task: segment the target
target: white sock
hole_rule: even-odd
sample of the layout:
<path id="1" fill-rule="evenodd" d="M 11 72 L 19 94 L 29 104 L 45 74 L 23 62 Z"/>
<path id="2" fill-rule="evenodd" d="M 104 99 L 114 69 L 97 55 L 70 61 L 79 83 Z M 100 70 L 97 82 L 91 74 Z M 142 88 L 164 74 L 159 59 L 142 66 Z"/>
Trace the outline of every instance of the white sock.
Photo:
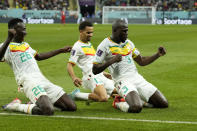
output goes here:
<path id="1" fill-rule="evenodd" d="M 88 100 L 89 96 L 90 93 L 85 93 L 80 92 L 76 93 L 75 97 L 80 100 Z"/>
<path id="2" fill-rule="evenodd" d="M 33 107 L 37 106 L 34 104 L 20 104 L 19 103 L 18 108 L 15 109 L 18 111 L 23 112 L 28 114 L 32 114 L 32 111 Z"/>
<path id="3" fill-rule="evenodd" d="M 124 112 L 128 112 L 129 106 L 127 103 L 128 102 L 119 102 L 115 103 L 117 108 Z"/>

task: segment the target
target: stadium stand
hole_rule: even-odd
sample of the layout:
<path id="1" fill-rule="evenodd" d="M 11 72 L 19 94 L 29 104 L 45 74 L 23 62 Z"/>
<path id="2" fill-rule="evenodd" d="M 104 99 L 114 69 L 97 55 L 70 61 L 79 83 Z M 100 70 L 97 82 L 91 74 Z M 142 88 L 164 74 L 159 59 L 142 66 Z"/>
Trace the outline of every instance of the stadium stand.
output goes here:
<path id="1" fill-rule="evenodd" d="M 0 0 L 0 9 L 18 8 L 20 8 L 26 10 L 64 10 L 62 9 L 67 10 L 69 5 L 69 1 L 67 0 L 12 0 L 8 2 L 8 0 Z"/>
<path id="2" fill-rule="evenodd" d="M 160 0 L 101 0 L 100 3 L 103 6 L 156 6 L 158 11 L 163 11 L 161 10 L 170 11 L 181 11 L 186 10 L 184 11 L 192 10 L 196 10 L 196 8 L 194 4 L 197 1 L 191 0 L 192 1 L 188 0 L 164 0 L 166 1 Z"/>
<path id="3" fill-rule="evenodd" d="M 71 21 L 75 23 L 80 20 L 84 19 L 91 19 L 92 21 L 96 21 L 97 23 L 101 23 L 102 16 L 103 6 L 155 6 L 156 8 L 156 18 L 159 19 L 164 19 L 164 17 L 170 19 L 182 19 L 186 20 L 189 19 L 193 19 L 194 23 L 197 23 L 197 0 L 91 0 L 95 2 L 84 0 L 0 0 L 0 18 L 3 18 L 0 22 L 4 22 L 8 21 L 4 19 L 16 17 L 25 18 L 51 18 L 57 20 L 61 19 L 61 12 L 64 11 L 66 16 L 66 23 Z M 79 4 L 80 2 L 89 3 L 95 3 L 91 5 L 85 5 L 87 4 L 81 5 Z"/>

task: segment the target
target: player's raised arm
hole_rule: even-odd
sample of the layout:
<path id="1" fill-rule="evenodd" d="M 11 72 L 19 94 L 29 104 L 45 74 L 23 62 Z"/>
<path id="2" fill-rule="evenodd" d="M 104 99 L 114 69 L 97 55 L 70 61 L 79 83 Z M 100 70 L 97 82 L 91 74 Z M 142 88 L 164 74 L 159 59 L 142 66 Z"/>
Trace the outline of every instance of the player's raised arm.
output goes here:
<path id="1" fill-rule="evenodd" d="M 16 33 L 15 29 L 9 29 L 8 32 L 8 36 L 6 40 L 0 48 L 0 61 L 2 59 L 10 42 L 11 42 L 14 37 L 14 36 Z"/>
<path id="2" fill-rule="evenodd" d="M 152 63 L 153 62 L 161 56 L 165 55 L 166 53 L 166 51 L 164 47 L 159 47 L 158 50 L 159 51 L 155 54 L 151 56 L 144 56 L 146 57 L 139 55 L 135 58 L 133 59 L 141 66 L 145 66 Z"/>
<path id="3" fill-rule="evenodd" d="M 70 46 L 66 46 L 64 47 L 59 49 L 44 53 L 37 54 L 35 57 L 36 61 L 37 59 L 38 61 L 47 59 L 57 55 L 61 53 L 67 53 L 71 51 L 72 47 Z"/>

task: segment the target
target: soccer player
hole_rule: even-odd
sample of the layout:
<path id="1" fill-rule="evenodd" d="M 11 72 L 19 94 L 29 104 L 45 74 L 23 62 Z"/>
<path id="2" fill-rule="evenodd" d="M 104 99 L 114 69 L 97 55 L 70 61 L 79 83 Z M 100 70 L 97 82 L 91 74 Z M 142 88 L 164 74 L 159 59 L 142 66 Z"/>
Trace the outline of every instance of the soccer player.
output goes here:
<path id="1" fill-rule="evenodd" d="M 93 61 L 95 53 L 95 49 L 94 48 L 90 42 L 91 38 L 93 35 L 93 25 L 92 23 L 87 21 L 82 21 L 79 26 L 79 30 L 80 34 L 79 39 L 74 45 L 72 49 L 71 54 L 69 61 L 67 65 L 67 70 L 69 74 L 72 79 L 75 86 L 78 87 L 82 86 L 87 89 L 90 89 L 92 93 L 83 93 L 78 90 L 73 91 L 74 95 L 75 98 L 83 100 L 91 100 L 95 101 L 104 102 L 108 100 L 108 96 L 112 93 L 114 89 L 114 85 L 113 81 L 109 79 L 104 76 L 105 74 L 108 78 L 110 75 L 106 73 L 100 73 L 96 75 L 95 76 L 92 72 Z M 82 71 L 83 76 L 82 80 L 75 75 L 73 67 L 75 66 L 76 64 Z"/>
<path id="2" fill-rule="evenodd" d="M 128 33 L 128 24 L 122 20 L 118 20 L 113 23 L 112 28 L 112 36 L 104 39 L 97 48 L 96 56 L 95 57 L 93 67 L 93 73 L 98 74 L 103 71 L 108 67 L 113 79 L 115 82 L 115 87 L 119 95 L 125 99 L 125 102 L 118 97 L 115 99 L 113 104 L 115 108 L 117 108 L 125 112 L 137 113 L 141 112 L 143 103 L 142 104 L 141 99 L 146 102 L 147 102 L 157 108 L 168 108 L 168 103 L 166 99 L 160 91 L 154 86 L 150 83 L 145 80 L 138 72 L 134 62 L 135 61 L 141 66 L 147 65 L 151 63 L 160 57 L 166 54 L 164 47 L 159 47 L 157 53 L 151 56 L 146 56 L 148 57 L 141 56 L 139 51 L 129 39 L 127 39 Z"/>
<path id="3" fill-rule="evenodd" d="M 54 109 L 53 105 L 59 108 L 64 111 L 75 111 L 76 107 L 75 103 L 69 98 L 62 88 L 58 86 L 53 84 L 47 79 L 43 75 L 40 70 L 36 61 L 44 60 L 59 54 L 60 53 L 66 53 L 71 51 L 71 47 L 67 46 L 63 48 L 45 53 L 38 53 L 30 47 L 30 45 L 26 42 L 24 42 L 24 38 L 26 34 L 26 27 L 22 20 L 17 18 L 14 18 L 8 22 L 8 35 L 7 39 L 4 43 L 0 44 L 0 61 L 4 61 L 10 65 L 14 73 L 17 84 L 24 89 L 25 96 L 34 104 L 21 104 L 21 101 L 18 99 L 13 100 L 12 102 L 4 106 L 3 105 L 3 109 L 8 110 L 18 111 L 30 114 L 37 115 L 54 115 Z"/>

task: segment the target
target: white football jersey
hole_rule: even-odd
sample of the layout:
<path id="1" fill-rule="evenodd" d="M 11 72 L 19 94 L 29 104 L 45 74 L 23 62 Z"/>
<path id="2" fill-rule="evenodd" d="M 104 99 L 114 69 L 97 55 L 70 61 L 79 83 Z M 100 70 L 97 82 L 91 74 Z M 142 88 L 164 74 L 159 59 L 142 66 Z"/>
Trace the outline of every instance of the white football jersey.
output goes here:
<path id="1" fill-rule="evenodd" d="M 5 53 L 4 58 L 2 60 L 9 64 L 13 70 L 15 77 L 16 80 L 19 85 L 20 85 L 24 78 L 29 74 L 33 73 L 37 73 L 41 74 L 40 70 L 34 57 L 37 53 L 36 51 L 31 48 L 29 44 L 25 42 L 19 43 L 11 42 L 7 48 L 7 49 Z M 0 44 L 0 48 L 2 45 L 4 44 Z"/>
<path id="2" fill-rule="evenodd" d="M 96 57 L 95 55 L 94 61 L 93 59 L 94 64 L 102 63 L 107 61 L 109 60 L 113 57 L 118 54 L 121 54 L 122 56 L 122 61 L 114 63 L 108 68 L 113 78 L 116 82 L 120 80 L 121 79 L 125 78 L 125 76 L 133 76 L 131 75 L 137 72 L 137 69 L 134 63 L 134 62 L 133 58 L 137 57 L 140 53 L 135 47 L 133 43 L 129 40 L 128 39 L 123 43 L 118 44 L 114 42 L 109 38 L 105 38 L 100 44 L 97 48 Z"/>
<path id="3" fill-rule="evenodd" d="M 93 60 L 95 55 L 95 50 L 91 43 L 90 42 L 86 43 L 82 42 L 83 41 L 78 40 L 74 45 L 72 49 L 71 54 L 69 60 L 70 63 L 75 64 L 82 70 L 83 75 L 89 74 L 93 74 L 92 73 Z"/>

